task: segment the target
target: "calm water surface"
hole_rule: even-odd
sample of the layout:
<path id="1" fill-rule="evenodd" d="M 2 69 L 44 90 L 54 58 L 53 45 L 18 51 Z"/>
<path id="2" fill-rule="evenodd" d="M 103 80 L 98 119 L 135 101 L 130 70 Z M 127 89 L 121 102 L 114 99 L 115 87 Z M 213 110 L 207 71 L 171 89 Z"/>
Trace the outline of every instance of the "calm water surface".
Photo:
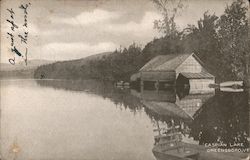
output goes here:
<path id="1" fill-rule="evenodd" d="M 247 94 L 243 92 L 239 93 L 217 93 L 214 95 L 190 95 L 176 94 L 174 90 L 163 91 L 159 92 L 153 91 L 148 91 L 140 92 L 133 90 L 129 90 L 115 89 L 111 83 L 92 81 L 64 81 L 46 80 L 42 81 L 28 80 L 6 80 L 8 81 L 1 81 L 1 152 L 3 159 L 31 160 L 99 160 L 104 159 L 125 160 L 129 159 L 134 160 L 155 160 L 152 150 L 154 143 L 155 128 L 159 125 L 166 125 L 174 121 L 176 126 L 180 126 L 183 131 L 188 131 L 187 139 L 192 140 L 200 144 L 221 141 L 226 143 L 238 141 L 247 145 L 248 125 L 248 111 Z M 164 114 L 148 106 L 148 102 L 159 102 L 167 107 L 175 104 L 185 111 L 185 114 L 170 110 Z M 184 116 L 195 117 L 193 121 Z M 235 140 L 236 135 L 239 139 Z"/>

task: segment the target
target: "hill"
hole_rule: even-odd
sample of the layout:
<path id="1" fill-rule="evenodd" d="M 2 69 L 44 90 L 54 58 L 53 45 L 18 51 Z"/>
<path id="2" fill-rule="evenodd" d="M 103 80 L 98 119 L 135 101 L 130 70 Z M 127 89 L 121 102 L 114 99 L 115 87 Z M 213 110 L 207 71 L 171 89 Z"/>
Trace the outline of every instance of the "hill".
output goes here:
<path id="1" fill-rule="evenodd" d="M 83 75 L 84 69 L 85 68 L 96 62 L 101 61 L 112 54 L 112 52 L 103 52 L 105 53 L 101 53 L 89 56 L 81 59 L 65 61 L 60 61 L 46 65 L 43 65 L 37 68 L 35 73 L 34 76 L 36 78 L 60 79 L 87 79 L 92 78 L 94 77 L 89 77 L 85 75 Z"/>
<path id="2" fill-rule="evenodd" d="M 33 78 L 34 73 L 38 66 L 49 64 L 54 62 L 53 61 L 45 60 L 39 60 L 33 59 L 35 60 L 30 60 L 28 61 L 28 65 L 26 66 L 25 62 L 21 62 L 14 65 L 13 65 L 6 63 L 1 63 L 0 66 L 0 77 L 1 79 L 18 78 L 24 79 L 25 78 Z"/>
<path id="3" fill-rule="evenodd" d="M 12 65 L 8 63 L 1 63 L 0 66 L 0 70 L 3 71 L 9 71 L 22 70 L 26 70 L 35 68 L 42 65 L 53 63 L 54 61 L 47 60 L 43 60 L 33 59 L 35 60 L 29 60 L 28 63 L 27 67 L 24 61 L 23 61 L 14 65 Z"/>

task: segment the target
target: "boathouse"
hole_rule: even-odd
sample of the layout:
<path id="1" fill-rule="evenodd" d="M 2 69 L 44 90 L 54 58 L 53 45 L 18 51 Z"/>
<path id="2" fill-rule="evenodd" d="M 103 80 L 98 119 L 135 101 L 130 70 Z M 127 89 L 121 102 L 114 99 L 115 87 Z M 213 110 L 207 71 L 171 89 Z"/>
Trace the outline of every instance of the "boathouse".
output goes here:
<path id="1" fill-rule="evenodd" d="M 144 65 L 139 71 L 139 72 L 131 76 L 131 81 L 140 81 L 140 85 L 145 89 L 161 89 L 165 88 L 169 86 L 179 86 L 189 89 L 189 93 L 193 94 L 196 93 L 209 93 L 215 90 L 211 88 L 210 89 L 209 84 L 215 84 L 215 77 L 206 70 L 201 60 L 193 53 L 190 54 L 179 54 L 159 55 L 154 58 Z"/>

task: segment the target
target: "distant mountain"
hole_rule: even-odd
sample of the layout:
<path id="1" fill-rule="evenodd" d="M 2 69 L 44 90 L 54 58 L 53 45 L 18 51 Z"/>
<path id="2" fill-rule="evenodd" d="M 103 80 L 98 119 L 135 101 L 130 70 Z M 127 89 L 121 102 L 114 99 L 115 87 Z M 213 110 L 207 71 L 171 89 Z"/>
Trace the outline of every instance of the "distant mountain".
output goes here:
<path id="1" fill-rule="evenodd" d="M 34 73 L 36 69 L 40 66 L 52 63 L 55 61 L 43 60 L 29 60 L 28 63 L 27 67 L 25 63 L 26 62 L 21 62 L 14 65 L 13 65 L 6 63 L 1 63 L 0 66 L 0 79 L 23 79 L 32 78 L 34 77 Z"/>
<path id="2" fill-rule="evenodd" d="M 26 66 L 25 62 L 18 63 L 14 65 L 13 65 L 6 63 L 1 63 L 0 66 L 0 78 L 2 79 L 19 78 L 23 79 L 28 78 L 40 78 L 40 74 L 34 74 L 38 72 L 35 71 L 40 69 L 38 68 L 44 68 L 43 73 L 47 73 L 44 75 L 50 75 L 49 78 L 53 78 L 57 77 L 61 78 L 57 75 L 65 75 L 62 73 L 68 73 L 68 68 L 74 68 L 76 69 L 81 67 L 82 66 L 88 65 L 93 61 L 98 61 L 102 59 L 106 56 L 111 55 L 112 52 L 107 52 L 103 53 L 97 54 L 80 59 L 64 61 L 59 61 L 55 62 L 55 61 L 44 60 L 40 60 L 36 59 L 28 61 L 28 65 Z M 76 72 L 81 73 L 81 71 L 71 70 Z M 34 76 L 34 75 L 38 75 L 39 76 Z"/>
<path id="3" fill-rule="evenodd" d="M 89 61 L 92 60 L 100 60 L 106 56 L 107 56 L 113 53 L 114 52 L 105 52 L 101 53 L 93 55 L 80 59 L 79 60 Z"/>
<path id="4" fill-rule="evenodd" d="M 92 61 L 97 61 L 101 60 L 105 57 L 110 55 L 114 52 L 105 52 L 101 53 L 93 55 L 83 58 L 74 60 L 60 61 L 59 61 L 54 64 L 58 64 L 56 63 L 60 64 L 65 63 L 70 64 L 75 66 L 79 66 L 86 65 Z"/>
<path id="5" fill-rule="evenodd" d="M 103 53 L 97 54 L 89 56 L 84 58 L 73 60 L 64 61 L 60 61 L 38 67 L 35 71 L 34 77 L 36 78 L 40 78 L 59 79 L 76 79 L 93 78 L 95 71 L 91 70 L 90 66 L 94 63 L 96 63 L 105 59 L 113 54 L 113 52 L 105 52 Z M 85 74 L 83 73 L 87 72 L 90 74 Z"/>
<path id="6" fill-rule="evenodd" d="M 24 61 L 23 61 L 14 65 L 7 63 L 1 63 L 0 66 L 0 71 L 9 71 L 24 70 L 34 69 L 38 67 L 39 66 L 52 63 L 55 61 L 45 60 L 41 60 L 35 59 L 33 60 L 28 60 L 28 64 L 27 67 Z"/>

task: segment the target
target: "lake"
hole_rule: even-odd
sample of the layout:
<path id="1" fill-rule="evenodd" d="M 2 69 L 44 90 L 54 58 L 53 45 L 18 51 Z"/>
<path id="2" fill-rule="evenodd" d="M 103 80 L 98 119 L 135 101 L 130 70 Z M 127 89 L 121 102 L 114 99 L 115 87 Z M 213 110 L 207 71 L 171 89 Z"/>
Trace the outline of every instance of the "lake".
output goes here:
<path id="1" fill-rule="evenodd" d="M 167 90 L 158 92 L 151 90 L 141 92 L 137 90 L 115 88 L 110 82 L 101 82 L 93 80 L 80 81 L 60 80 L 3 80 L 1 83 L 1 150 L 2 158 L 8 160 L 14 159 L 19 160 L 29 160 L 99 160 L 103 159 L 116 160 L 157 160 L 152 151 L 155 144 L 154 136 L 158 134 L 157 128 L 162 127 L 176 126 L 184 135 L 183 140 L 201 145 L 209 143 L 222 142 L 226 144 L 237 142 L 245 145 L 239 148 L 248 148 L 248 143 L 247 138 L 249 134 L 249 117 L 248 96 L 247 92 L 241 92 L 235 93 L 215 91 L 215 94 L 197 95 L 189 95 L 185 93 L 179 93 L 174 89 Z M 156 104 L 163 108 L 152 107 Z"/>

